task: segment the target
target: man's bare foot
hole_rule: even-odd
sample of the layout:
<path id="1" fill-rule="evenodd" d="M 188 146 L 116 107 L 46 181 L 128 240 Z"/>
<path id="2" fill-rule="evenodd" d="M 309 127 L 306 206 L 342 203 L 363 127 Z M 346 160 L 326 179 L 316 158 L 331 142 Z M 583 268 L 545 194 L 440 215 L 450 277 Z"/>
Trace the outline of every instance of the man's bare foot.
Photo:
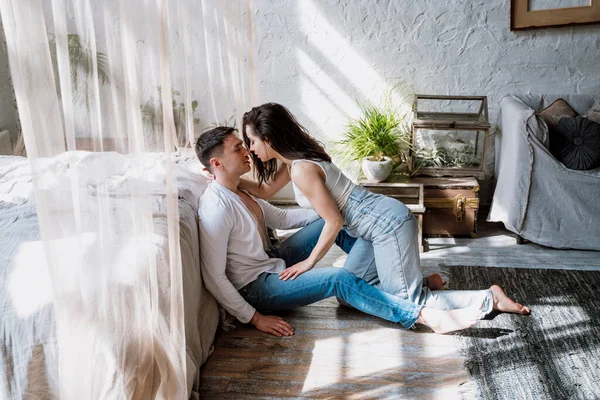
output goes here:
<path id="1" fill-rule="evenodd" d="M 437 333 L 446 333 L 461 330 L 472 326 L 477 323 L 481 310 L 472 307 L 452 310 L 441 310 L 425 307 L 422 309 L 417 322 L 427 326 Z"/>
<path id="2" fill-rule="evenodd" d="M 427 287 L 431 290 L 444 290 L 445 288 L 444 286 L 447 282 L 443 280 L 439 274 L 435 273 L 433 273 L 427 277 Z"/>
<path id="3" fill-rule="evenodd" d="M 502 289 L 497 285 L 492 285 L 490 288 L 493 294 L 494 306 L 492 307 L 496 310 L 504 312 L 521 314 L 526 315 L 530 313 L 530 309 L 510 299 Z"/>

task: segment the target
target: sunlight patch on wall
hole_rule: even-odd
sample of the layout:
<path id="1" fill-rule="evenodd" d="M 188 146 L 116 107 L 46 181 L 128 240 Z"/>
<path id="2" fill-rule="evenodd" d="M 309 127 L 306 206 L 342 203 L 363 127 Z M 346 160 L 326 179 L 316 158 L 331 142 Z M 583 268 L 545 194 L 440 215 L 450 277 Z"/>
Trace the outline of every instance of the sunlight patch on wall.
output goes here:
<path id="1" fill-rule="evenodd" d="M 348 96 L 326 76 L 320 73 L 317 77 L 306 74 L 299 77 L 299 84 L 301 96 L 301 110 L 304 115 L 303 119 L 309 119 L 312 125 L 318 127 L 318 130 L 310 131 L 310 135 L 323 143 L 333 160 L 351 180 L 357 181 L 361 166 L 357 163 L 351 165 L 340 163 L 332 149 L 334 142 L 340 140 L 351 115 L 355 116 L 359 114 L 359 105 Z M 312 62 L 309 58 L 304 57 L 305 66 Z M 297 53 L 302 60 L 301 50 Z M 335 94 L 331 95 L 330 89 L 334 90 Z M 294 197 L 290 187 L 289 194 Z"/>
<path id="2" fill-rule="evenodd" d="M 348 118 L 349 115 L 358 115 L 359 109 L 356 101 L 346 94 L 342 88 L 338 85 L 315 63 L 307 53 L 300 49 L 296 49 L 296 56 L 299 66 L 303 73 L 300 79 L 300 92 L 302 97 L 301 102 L 304 106 L 303 112 L 307 114 L 320 129 L 325 136 L 330 137 L 337 138 L 344 127 L 344 123 Z"/>
<path id="3" fill-rule="evenodd" d="M 354 87 L 360 93 L 369 101 L 375 102 L 379 100 L 381 94 L 387 90 L 388 86 L 382 77 L 356 52 L 348 41 L 330 24 L 317 5 L 312 0 L 298 1 L 299 14 L 304 17 L 300 20 L 302 32 L 308 36 L 308 43 L 320 51 L 323 55 L 327 56 L 329 61 Z"/>
<path id="4" fill-rule="evenodd" d="M 301 49 L 297 47 L 296 58 L 301 71 L 300 87 L 302 112 L 311 119 L 322 134 L 335 140 L 339 139 L 349 117 L 356 117 L 359 113 L 358 101 L 362 103 L 368 102 L 379 103 L 383 94 L 390 90 L 390 86 L 376 71 L 373 66 L 357 52 L 350 43 L 326 18 L 319 6 L 312 0 L 297 2 L 301 33 L 306 37 L 306 45 Z"/>
<path id="5" fill-rule="evenodd" d="M 310 132 L 310 135 L 320 140 L 334 140 L 337 136 L 343 126 L 344 117 L 341 116 L 338 109 L 334 106 L 331 100 L 327 97 L 313 84 L 309 78 L 303 76 L 299 78 L 299 82 L 301 97 L 302 112 L 314 125 L 318 127 L 318 131 Z"/>

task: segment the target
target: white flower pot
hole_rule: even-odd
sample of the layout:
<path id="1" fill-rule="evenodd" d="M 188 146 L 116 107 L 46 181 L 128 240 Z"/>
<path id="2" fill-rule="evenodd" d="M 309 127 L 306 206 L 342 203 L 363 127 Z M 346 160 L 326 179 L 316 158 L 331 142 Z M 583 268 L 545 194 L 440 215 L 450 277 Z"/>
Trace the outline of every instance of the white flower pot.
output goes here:
<path id="1" fill-rule="evenodd" d="M 368 181 L 373 182 L 381 182 L 385 181 L 390 174 L 393 167 L 393 163 L 392 159 L 388 157 L 384 157 L 384 161 L 373 161 L 373 157 L 366 157 L 362 162 L 362 170 Z"/>

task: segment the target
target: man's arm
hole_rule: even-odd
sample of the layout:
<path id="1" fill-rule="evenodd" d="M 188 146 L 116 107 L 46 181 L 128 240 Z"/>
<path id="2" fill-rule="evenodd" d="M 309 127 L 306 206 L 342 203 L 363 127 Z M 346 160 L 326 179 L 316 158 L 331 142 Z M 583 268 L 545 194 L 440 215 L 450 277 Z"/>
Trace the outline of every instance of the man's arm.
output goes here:
<path id="1" fill-rule="evenodd" d="M 256 310 L 241 296 L 226 276 L 227 247 L 233 224 L 226 212 L 218 207 L 213 207 L 210 211 L 202 210 L 200 217 L 200 244 L 201 262 L 204 284 L 209 291 L 225 309 L 243 323 L 249 323 Z"/>
<path id="2" fill-rule="evenodd" d="M 265 219 L 266 225 L 271 228 L 280 229 L 291 229 L 303 227 L 318 219 L 319 215 L 312 209 L 296 209 L 286 210 L 272 205 L 264 200 L 256 199 L 256 200 L 262 208 Z"/>
<path id="3" fill-rule="evenodd" d="M 214 212 L 201 212 L 200 219 L 200 229 L 201 263 L 204 283 L 207 289 L 225 309 L 243 323 L 250 323 L 260 330 L 280 337 L 293 335 L 293 327 L 281 318 L 276 316 L 265 316 L 261 314 L 245 301 L 226 276 L 227 246 L 233 225 L 226 210 L 214 208 Z"/>

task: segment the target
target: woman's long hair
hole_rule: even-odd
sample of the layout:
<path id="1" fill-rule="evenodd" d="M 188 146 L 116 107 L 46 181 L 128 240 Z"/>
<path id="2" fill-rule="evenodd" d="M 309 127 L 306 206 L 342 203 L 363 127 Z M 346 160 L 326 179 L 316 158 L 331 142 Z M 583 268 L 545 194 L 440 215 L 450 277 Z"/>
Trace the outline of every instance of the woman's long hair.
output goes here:
<path id="1" fill-rule="evenodd" d="M 261 140 L 269 143 L 272 148 L 284 157 L 290 160 L 305 159 L 331 162 L 331 157 L 324 151 L 324 146 L 309 135 L 307 131 L 296 119 L 286 107 L 276 103 L 266 103 L 252 109 L 244 114 L 242 126 L 243 139 L 248 149 L 250 148 L 250 140 L 246 132 L 247 126 L 251 126 L 255 133 Z M 255 169 L 255 176 L 257 176 L 259 185 L 274 178 L 277 171 L 277 160 L 273 159 L 263 163 L 255 154 L 251 152 Z"/>

